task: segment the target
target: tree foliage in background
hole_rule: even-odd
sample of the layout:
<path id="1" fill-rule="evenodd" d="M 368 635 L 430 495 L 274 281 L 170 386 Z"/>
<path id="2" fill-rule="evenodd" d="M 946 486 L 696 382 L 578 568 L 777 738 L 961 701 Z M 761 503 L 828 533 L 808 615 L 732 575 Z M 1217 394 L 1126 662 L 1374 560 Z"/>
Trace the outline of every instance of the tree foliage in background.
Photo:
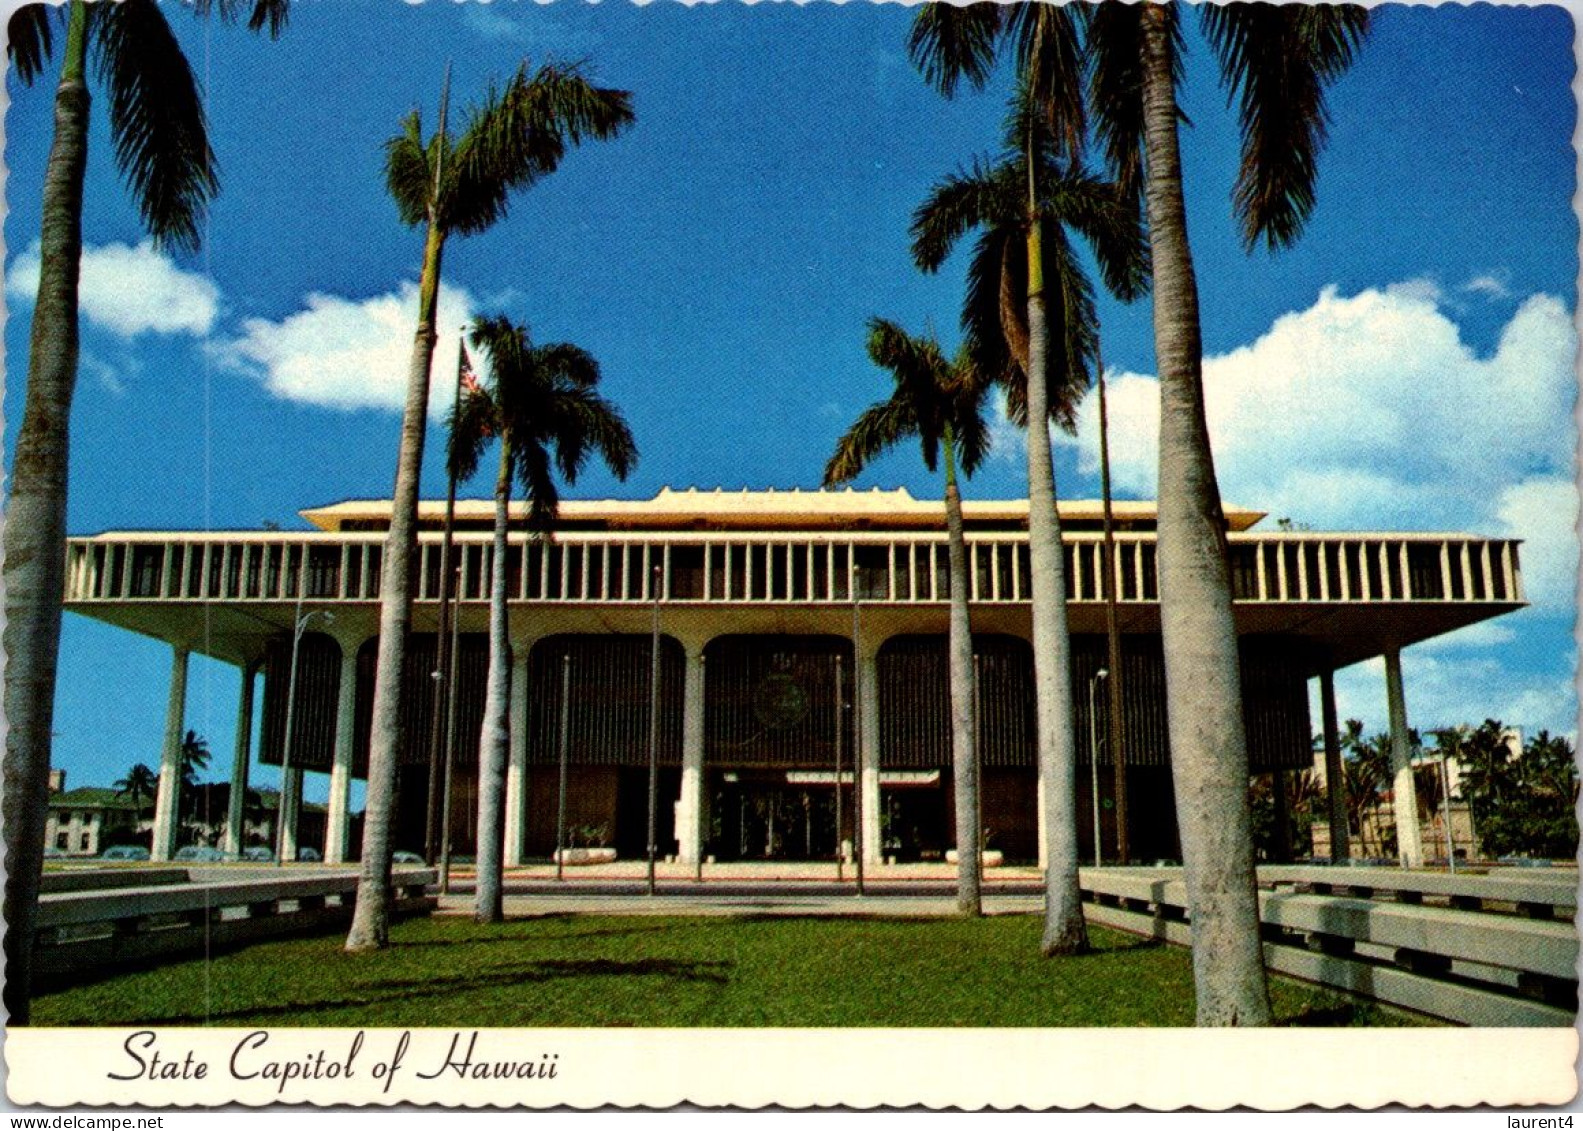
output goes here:
<path id="1" fill-rule="evenodd" d="M 1476 728 L 1463 728 L 1452 751 L 1461 773 L 1460 793 L 1471 809 L 1475 833 L 1484 857 L 1516 855 L 1540 858 L 1572 858 L 1576 855 L 1580 833 L 1575 812 L 1579 785 L 1572 743 L 1541 730 L 1522 747 L 1520 755 L 1513 750 L 1509 729 L 1497 720 L 1487 719 Z"/>

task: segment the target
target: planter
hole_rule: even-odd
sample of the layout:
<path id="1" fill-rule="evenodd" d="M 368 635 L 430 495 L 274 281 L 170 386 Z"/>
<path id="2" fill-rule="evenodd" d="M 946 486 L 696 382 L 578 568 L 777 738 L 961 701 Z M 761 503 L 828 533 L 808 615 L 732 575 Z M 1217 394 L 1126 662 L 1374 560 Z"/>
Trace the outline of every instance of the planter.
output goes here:
<path id="1" fill-rule="evenodd" d="M 986 850 L 980 853 L 981 866 L 986 868 L 1003 866 L 1004 861 L 1003 853 L 999 850 Z M 958 853 L 954 850 L 947 850 L 945 857 L 946 863 L 955 865 L 958 861 Z"/>
<path id="2" fill-rule="evenodd" d="M 612 847 L 575 847 L 561 850 L 552 857 L 552 862 L 562 863 L 566 866 L 584 866 L 611 863 L 617 859 L 617 850 Z"/>

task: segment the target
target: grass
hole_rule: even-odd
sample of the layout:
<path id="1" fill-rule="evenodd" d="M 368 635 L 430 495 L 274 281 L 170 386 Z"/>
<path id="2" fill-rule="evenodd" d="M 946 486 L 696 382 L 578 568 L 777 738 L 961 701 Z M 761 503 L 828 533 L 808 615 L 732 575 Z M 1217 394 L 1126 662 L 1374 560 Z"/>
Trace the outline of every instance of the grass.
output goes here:
<path id="1" fill-rule="evenodd" d="M 637 917 L 569 915 L 523 919 L 485 928 L 452 916 L 396 924 L 388 951 L 346 956 L 338 936 L 260 944 L 220 957 L 169 964 L 41 996 L 34 1005 L 35 1025 L 516 1027 L 1185 1026 L 1193 1024 L 1193 986 L 1188 952 L 1091 926 L 1094 953 L 1049 961 L 1038 956 L 1041 919 L 1033 914 L 980 919 Z M 1278 1024 L 1310 1026 L 1415 1024 L 1406 1014 L 1272 976 L 1271 991 Z"/>

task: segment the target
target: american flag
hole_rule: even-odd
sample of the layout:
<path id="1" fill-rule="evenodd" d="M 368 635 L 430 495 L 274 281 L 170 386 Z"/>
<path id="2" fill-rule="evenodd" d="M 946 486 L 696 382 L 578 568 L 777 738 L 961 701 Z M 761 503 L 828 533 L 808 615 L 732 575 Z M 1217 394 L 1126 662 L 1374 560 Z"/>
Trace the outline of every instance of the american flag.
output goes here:
<path id="1" fill-rule="evenodd" d="M 481 390 L 464 343 L 460 347 L 458 383 L 462 392 L 469 396 L 478 394 Z"/>

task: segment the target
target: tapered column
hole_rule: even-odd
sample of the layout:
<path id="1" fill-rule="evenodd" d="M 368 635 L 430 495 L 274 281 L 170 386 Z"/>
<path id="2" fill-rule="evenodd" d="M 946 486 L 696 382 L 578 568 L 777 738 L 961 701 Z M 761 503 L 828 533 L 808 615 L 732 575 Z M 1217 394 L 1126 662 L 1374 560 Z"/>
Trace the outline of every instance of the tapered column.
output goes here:
<path id="1" fill-rule="evenodd" d="M 182 750 L 186 690 L 189 655 L 188 648 L 176 645 L 173 649 L 173 658 L 166 723 L 156 801 L 151 857 L 155 861 L 168 861 L 174 855 L 178 832 Z"/>
<path id="2" fill-rule="evenodd" d="M 241 683 L 227 819 L 222 850 L 230 855 L 238 855 L 244 846 L 245 797 L 248 785 L 255 681 L 258 661 L 249 659 L 241 667 Z"/>
<path id="3" fill-rule="evenodd" d="M 279 815 L 282 822 L 282 861 L 289 862 L 297 860 L 298 833 L 303 781 L 303 769 L 293 768 L 286 771 L 283 777 L 280 801 Z"/>
<path id="4" fill-rule="evenodd" d="M 866 651 L 859 658 L 857 691 L 860 713 L 859 790 L 862 850 L 865 865 L 877 865 L 883 862 L 883 844 L 880 769 L 880 732 L 877 651 Z"/>
<path id="5" fill-rule="evenodd" d="M 512 667 L 509 706 L 509 753 L 505 786 L 504 863 L 506 867 L 518 867 L 523 864 L 525 851 L 529 692 L 528 687 L 528 662 L 532 644 L 527 640 L 519 640 L 512 643 Z"/>
<path id="6" fill-rule="evenodd" d="M 1416 787 L 1414 782 L 1399 650 L 1393 649 L 1384 653 L 1391 740 L 1391 764 L 1393 776 L 1393 805 L 1397 835 L 1399 860 L 1403 867 L 1415 868 L 1422 866 L 1423 856 L 1417 809 Z"/>
<path id="7" fill-rule="evenodd" d="M 345 863 L 349 859 L 350 801 L 355 730 L 355 706 L 358 646 L 348 641 L 341 641 L 342 657 L 336 714 L 335 744 L 331 774 L 324 860 L 329 863 Z"/>
<path id="8" fill-rule="evenodd" d="M 703 859 L 705 848 L 704 741 L 705 687 L 705 661 L 703 644 L 689 644 L 686 648 L 683 709 L 683 759 L 680 795 L 676 808 L 676 830 L 680 863 L 695 866 Z"/>
<path id="9" fill-rule="evenodd" d="M 1349 832 L 1344 777 L 1339 741 L 1333 672 L 1327 668 L 1320 673 L 1321 706 L 1329 819 L 1331 861 L 1336 863 L 1350 858 Z"/>

